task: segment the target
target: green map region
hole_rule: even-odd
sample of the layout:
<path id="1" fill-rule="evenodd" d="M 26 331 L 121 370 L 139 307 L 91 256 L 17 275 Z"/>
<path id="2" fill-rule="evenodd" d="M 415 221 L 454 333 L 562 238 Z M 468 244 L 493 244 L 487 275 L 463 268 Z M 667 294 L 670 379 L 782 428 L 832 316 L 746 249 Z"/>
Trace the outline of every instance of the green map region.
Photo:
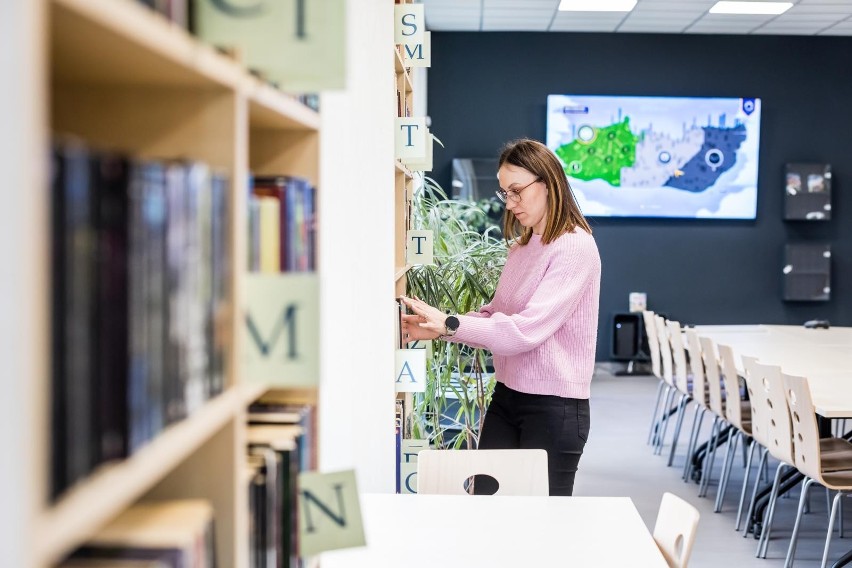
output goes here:
<path id="1" fill-rule="evenodd" d="M 631 132 L 629 126 L 629 117 L 625 117 L 623 121 L 601 128 L 585 125 L 580 127 L 574 140 L 557 148 L 555 152 L 565 165 L 566 174 L 573 178 L 586 181 L 601 179 L 614 186 L 621 186 L 621 169 L 633 167 L 636 156 L 636 147 L 639 137 Z"/>

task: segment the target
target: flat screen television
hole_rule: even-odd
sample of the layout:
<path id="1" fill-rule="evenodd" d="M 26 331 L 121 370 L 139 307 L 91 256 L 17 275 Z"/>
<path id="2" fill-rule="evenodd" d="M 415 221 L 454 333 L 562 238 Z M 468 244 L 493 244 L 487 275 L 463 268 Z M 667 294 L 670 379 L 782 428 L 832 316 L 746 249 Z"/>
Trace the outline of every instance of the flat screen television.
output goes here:
<path id="1" fill-rule="evenodd" d="M 757 98 L 655 97 L 625 96 L 549 95 L 547 101 L 546 144 L 560 158 L 580 207 L 586 216 L 756 219 L 761 100 Z"/>

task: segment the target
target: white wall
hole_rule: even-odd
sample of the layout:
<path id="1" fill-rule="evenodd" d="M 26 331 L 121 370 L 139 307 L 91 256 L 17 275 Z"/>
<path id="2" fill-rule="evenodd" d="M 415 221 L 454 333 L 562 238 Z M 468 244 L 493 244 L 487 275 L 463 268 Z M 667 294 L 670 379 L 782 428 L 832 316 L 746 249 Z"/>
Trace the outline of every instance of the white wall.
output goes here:
<path id="1" fill-rule="evenodd" d="M 0 452 L 3 456 L 0 472 L 0 556 L 3 566 L 30 567 L 31 539 L 35 510 L 39 505 L 47 473 L 46 444 L 38 441 L 48 439 L 44 427 L 45 413 L 37 410 L 46 408 L 48 362 L 43 355 L 47 352 L 47 228 L 47 147 L 45 143 L 44 108 L 43 28 L 44 1 L 11 2 L 0 2 L 0 74 L 3 84 L 0 94 L 0 177 L 3 181 L 0 215 L 0 379 L 3 385 L 0 408 Z"/>
<path id="2" fill-rule="evenodd" d="M 355 468 L 361 492 L 393 492 L 395 479 L 393 356 L 394 334 L 394 195 L 393 120 L 395 113 L 393 14 L 392 0 L 349 0 L 347 10 L 347 87 L 344 91 L 321 96 L 322 123 L 319 204 L 321 330 L 320 415 L 320 468 L 325 471 Z"/>

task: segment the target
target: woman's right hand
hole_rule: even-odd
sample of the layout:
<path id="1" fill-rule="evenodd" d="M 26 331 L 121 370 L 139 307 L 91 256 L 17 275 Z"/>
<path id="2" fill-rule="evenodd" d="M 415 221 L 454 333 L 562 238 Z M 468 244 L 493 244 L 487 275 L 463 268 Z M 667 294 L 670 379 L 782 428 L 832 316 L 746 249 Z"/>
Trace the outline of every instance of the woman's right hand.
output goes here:
<path id="1" fill-rule="evenodd" d="M 420 315 L 412 314 L 402 314 L 402 331 L 405 343 L 418 340 L 432 340 L 440 337 L 440 333 L 428 328 L 423 327 L 419 324 L 426 322 L 426 318 Z"/>

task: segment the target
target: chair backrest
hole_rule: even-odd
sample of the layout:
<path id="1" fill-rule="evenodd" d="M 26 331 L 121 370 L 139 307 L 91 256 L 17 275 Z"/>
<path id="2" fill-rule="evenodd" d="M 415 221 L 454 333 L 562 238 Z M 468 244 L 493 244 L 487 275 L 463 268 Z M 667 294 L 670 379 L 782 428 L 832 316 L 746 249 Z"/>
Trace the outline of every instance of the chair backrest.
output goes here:
<path id="1" fill-rule="evenodd" d="M 742 359 L 744 364 L 746 385 L 751 407 L 751 434 L 760 446 L 767 447 L 769 442 L 768 425 L 769 409 L 767 405 L 767 398 L 764 391 L 763 382 L 766 366 L 761 364 L 754 358 L 744 356 Z"/>
<path id="2" fill-rule="evenodd" d="M 655 321 L 660 350 L 662 365 L 662 378 L 669 386 L 674 386 L 673 371 L 673 365 L 671 347 L 668 335 L 668 330 L 666 326 L 665 321 L 661 316 L 655 315 Z"/>
<path id="3" fill-rule="evenodd" d="M 769 409 L 767 422 L 768 448 L 771 455 L 777 459 L 791 465 L 795 464 L 792 426 L 790 413 L 784 392 L 785 390 L 781 374 L 781 369 L 777 366 L 765 366 L 765 371 L 763 375 L 763 383 Z"/>
<path id="4" fill-rule="evenodd" d="M 653 533 L 653 537 L 666 560 L 670 568 L 686 568 L 692 551 L 700 515 L 696 508 L 681 498 L 671 493 L 666 492 L 663 495 Z"/>
<path id="5" fill-rule="evenodd" d="M 688 327 L 685 332 L 687 337 L 687 347 L 689 354 L 689 363 L 693 379 L 692 392 L 693 399 L 699 404 L 706 407 L 706 380 L 701 346 L 698 334 L 696 330 Z"/>
<path id="6" fill-rule="evenodd" d="M 496 479 L 499 485 L 496 495 L 534 495 L 547 496 L 549 491 L 547 451 L 539 449 L 506 449 L 504 450 L 421 450 L 418 455 L 418 493 L 429 494 L 467 494 L 467 480 L 476 475 L 487 475 Z"/>
<path id="7" fill-rule="evenodd" d="M 728 422 L 742 431 L 742 403 L 740 398 L 739 381 L 739 375 L 736 368 L 735 356 L 732 347 L 719 343 L 717 346 L 721 368 L 721 372 L 723 383 L 725 387 L 726 397 L 725 411 Z"/>
<path id="8" fill-rule="evenodd" d="M 690 394 L 686 353 L 683 343 L 681 326 L 678 321 L 668 320 L 667 325 L 672 357 L 674 365 L 674 382 L 679 391 L 686 394 Z"/>
<path id="9" fill-rule="evenodd" d="M 659 341 L 655 323 L 655 312 L 646 309 L 643 313 L 644 323 L 649 346 L 653 374 L 659 378 L 662 378 Z"/>
<path id="10" fill-rule="evenodd" d="M 807 379 L 801 377 L 782 374 L 785 395 L 792 422 L 795 457 L 795 465 L 799 471 L 812 478 L 820 481 L 821 467 L 821 459 L 819 439 L 819 430 Z"/>
<path id="11" fill-rule="evenodd" d="M 726 418 L 722 397 L 721 386 L 721 379 L 714 341 L 706 337 L 699 337 L 700 342 L 709 396 L 709 402 L 710 410 L 718 416 L 722 418 Z"/>

